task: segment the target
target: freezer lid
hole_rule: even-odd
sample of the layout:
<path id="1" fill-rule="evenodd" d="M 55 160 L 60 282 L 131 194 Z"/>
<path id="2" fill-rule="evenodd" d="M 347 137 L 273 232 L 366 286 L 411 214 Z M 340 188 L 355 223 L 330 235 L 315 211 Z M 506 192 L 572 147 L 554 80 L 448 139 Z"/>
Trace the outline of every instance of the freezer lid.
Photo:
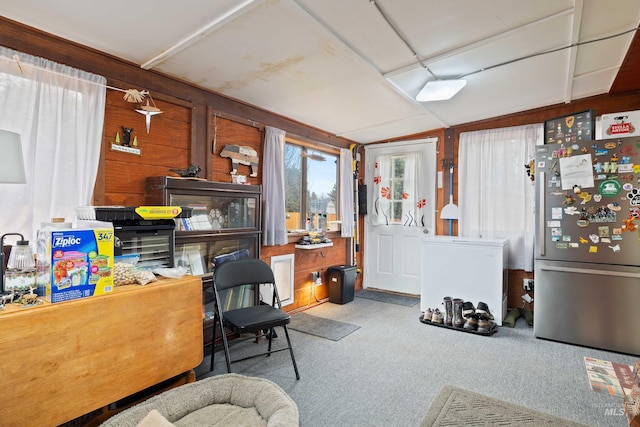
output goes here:
<path id="1" fill-rule="evenodd" d="M 445 243 L 454 244 L 481 246 L 490 246 L 501 247 L 508 246 L 509 240 L 507 239 L 495 239 L 471 237 L 437 235 L 439 236 L 425 236 L 421 239 L 423 243 L 434 243 L 443 244 Z"/>

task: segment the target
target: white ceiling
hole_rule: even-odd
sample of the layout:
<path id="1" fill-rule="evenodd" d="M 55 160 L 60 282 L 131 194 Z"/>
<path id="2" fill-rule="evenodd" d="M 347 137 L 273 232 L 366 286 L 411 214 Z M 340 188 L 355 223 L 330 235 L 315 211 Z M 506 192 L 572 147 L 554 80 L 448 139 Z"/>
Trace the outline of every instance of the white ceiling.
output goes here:
<path id="1" fill-rule="evenodd" d="M 95 2 L 75 0 L 3 0 L 0 11 L 5 17 L 209 89 L 340 136 L 365 143 L 471 122 L 609 92 L 634 33 L 566 49 L 562 48 L 637 28 L 640 21 L 639 0 L 248 0 L 110 0 L 97 7 Z M 452 100 L 427 103 L 416 102 L 414 96 L 428 80 L 457 77 L 467 75 L 467 85 Z M 379 10 L 394 24 L 402 38 L 390 26 Z"/>

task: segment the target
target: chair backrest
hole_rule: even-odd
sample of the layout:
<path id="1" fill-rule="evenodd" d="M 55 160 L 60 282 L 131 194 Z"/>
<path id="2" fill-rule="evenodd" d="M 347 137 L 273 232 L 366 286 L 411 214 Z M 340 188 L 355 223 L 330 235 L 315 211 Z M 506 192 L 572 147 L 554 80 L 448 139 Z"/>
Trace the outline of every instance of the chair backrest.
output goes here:
<path id="1" fill-rule="evenodd" d="M 273 271 L 270 266 L 260 259 L 244 259 L 240 260 L 230 260 L 223 263 L 214 270 L 213 281 L 217 299 L 220 303 L 219 310 L 225 311 L 260 304 L 262 297 L 260 287 L 269 287 L 263 290 L 270 300 L 269 304 L 274 307 L 281 308 L 281 302 L 278 293 Z"/>
<path id="2" fill-rule="evenodd" d="M 218 290 L 222 290 L 241 285 L 248 285 L 271 284 L 275 283 L 274 275 L 270 266 L 260 259 L 244 259 L 240 260 L 230 260 L 219 265 L 214 272 L 214 283 Z"/>

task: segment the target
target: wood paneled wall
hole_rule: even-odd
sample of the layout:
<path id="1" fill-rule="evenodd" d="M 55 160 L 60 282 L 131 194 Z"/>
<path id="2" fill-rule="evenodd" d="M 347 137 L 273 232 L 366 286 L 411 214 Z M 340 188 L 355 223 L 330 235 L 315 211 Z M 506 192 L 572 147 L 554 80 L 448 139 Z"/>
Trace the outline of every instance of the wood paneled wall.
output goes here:
<path id="1" fill-rule="evenodd" d="M 230 173 L 231 169 L 231 159 L 220 157 L 220 152 L 224 149 L 225 145 L 233 145 L 246 146 L 255 150 L 260 160 L 257 177 L 250 177 L 251 169 L 248 165 L 238 165 L 237 174 L 246 176 L 249 184 L 262 185 L 262 160 L 264 132 L 263 133 L 262 128 L 217 116 L 214 114 L 210 120 L 210 130 L 212 137 L 211 173 L 210 180 L 218 182 L 232 182 L 232 177 Z"/>
<path id="2" fill-rule="evenodd" d="M 301 310 L 319 303 L 329 297 L 329 283 L 327 277 L 327 269 L 332 266 L 343 265 L 350 250 L 349 239 L 339 237 L 339 233 L 331 233 L 331 237 L 334 246 L 315 249 L 295 249 L 295 240 L 284 246 L 262 247 L 261 258 L 268 263 L 273 256 L 293 253 L 295 266 L 295 288 L 294 303 L 286 307 L 287 311 Z M 322 278 L 322 285 L 317 286 L 312 282 L 311 273 L 320 270 Z M 356 281 L 356 288 L 361 288 L 361 282 Z"/>
<path id="3" fill-rule="evenodd" d="M 185 168 L 190 164 L 191 148 L 191 108 L 157 100 L 156 105 L 164 113 L 152 116 L 149 133 L 146 132 L 145 116 L 135 111 L 136 105 L 124 100 L 121 92 L 108 90 L 102 144 L 101 168 L 94 193 L 94 205 L 105 205 L 135 206 L 144 204 L 145 178 L 149 176 L 179 176 L 169 170 L 173 168 Z M 131 144 L 136 137 L 140 155 L 111 150 L 115 142 L 116 134 L 123 138 L 123 127 L 132 128 Z"/>

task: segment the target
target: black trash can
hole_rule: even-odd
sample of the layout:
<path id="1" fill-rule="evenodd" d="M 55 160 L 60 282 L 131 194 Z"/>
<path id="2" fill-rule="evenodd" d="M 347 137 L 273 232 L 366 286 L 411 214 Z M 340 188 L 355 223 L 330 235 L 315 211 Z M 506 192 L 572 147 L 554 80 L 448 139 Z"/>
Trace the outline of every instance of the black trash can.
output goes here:
<path id="1" fill-rule="evenodd" d="M 327 272 L 329 287 L 329 300 L 331 303 L 344 304 L 353 301 L 355 292 L 355 283 L 357 272 L 357 266 L 341 265 L 329 267 Z"/>

